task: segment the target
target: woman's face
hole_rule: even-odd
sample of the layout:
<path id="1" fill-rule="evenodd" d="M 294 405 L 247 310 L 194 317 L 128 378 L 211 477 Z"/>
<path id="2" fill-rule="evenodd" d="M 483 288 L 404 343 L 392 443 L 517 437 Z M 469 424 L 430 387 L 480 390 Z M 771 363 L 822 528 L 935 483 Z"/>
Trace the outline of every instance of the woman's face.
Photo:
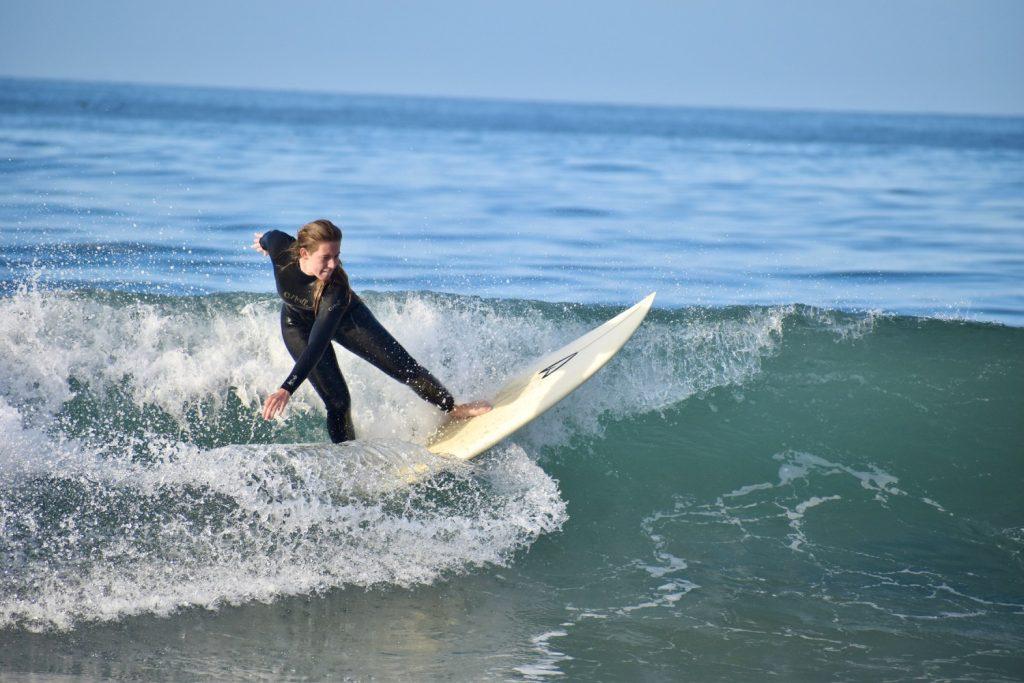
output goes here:
<path id="1" fill-rule="evenodd" d="M 318 244 L 317 249 L 311 252 L 303 248 L 300 252 L 300 267 L 303 272 L 322 280 L 327 280 L 335 269 L 339 266 L 340 242 L 323 242 Z"/>

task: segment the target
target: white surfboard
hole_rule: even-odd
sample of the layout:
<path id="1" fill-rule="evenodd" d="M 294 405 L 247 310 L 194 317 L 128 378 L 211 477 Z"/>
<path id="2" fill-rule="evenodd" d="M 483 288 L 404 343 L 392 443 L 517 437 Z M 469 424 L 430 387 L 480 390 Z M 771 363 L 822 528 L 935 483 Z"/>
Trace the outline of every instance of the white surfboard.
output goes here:
<path id="1" fill-rule="evenodd" d="M 491 400 L 494 409 L 480 416 L 446 423 L 428 439 L 427 449 L 436 454 L 460 460 L 472 459 L 542 414 L 582 384 L 611 359 L 632 336 L 647 314 L 655 298 L 655 292 L 605 323 L 572 342 L 532 363 L 503 386 Z M 409 482 L 417 480 L 431 468 L 415 466 L 400 473 Z"/>

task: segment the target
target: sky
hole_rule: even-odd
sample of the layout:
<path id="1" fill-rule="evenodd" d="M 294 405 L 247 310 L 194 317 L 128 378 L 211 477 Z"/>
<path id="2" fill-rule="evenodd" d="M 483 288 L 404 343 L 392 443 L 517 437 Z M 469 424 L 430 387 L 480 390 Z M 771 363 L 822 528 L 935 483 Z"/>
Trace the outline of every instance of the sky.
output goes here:
<path id="1" fill-rule="evenodd" d="M 0 0 L 0 76 L 363 93 L 721 107 L 965 113 L 1024 115 L 1024 0 L 592 0 L 582 1 L 399 0 L 335 1 L 205 0 Z"/>

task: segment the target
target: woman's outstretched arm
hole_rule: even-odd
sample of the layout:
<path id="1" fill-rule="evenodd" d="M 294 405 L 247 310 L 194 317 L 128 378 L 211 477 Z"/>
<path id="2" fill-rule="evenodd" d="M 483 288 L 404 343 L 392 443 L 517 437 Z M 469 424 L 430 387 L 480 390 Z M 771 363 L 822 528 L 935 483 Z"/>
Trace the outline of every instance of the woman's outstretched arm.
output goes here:
<path id="1" fill-rule="evenodd" d="M 311 329 L 306 347 L 295 363 L 287 378 L 280 388 L 268 396 L 263 408 L 263 417 L 268 420 L 272 419 L 283 411 L 293 393 L 302 383 L 320 360 L 327 348 L 347 306 L 346 296 L 325 296 L 321 303 L 314 323 Z"/>

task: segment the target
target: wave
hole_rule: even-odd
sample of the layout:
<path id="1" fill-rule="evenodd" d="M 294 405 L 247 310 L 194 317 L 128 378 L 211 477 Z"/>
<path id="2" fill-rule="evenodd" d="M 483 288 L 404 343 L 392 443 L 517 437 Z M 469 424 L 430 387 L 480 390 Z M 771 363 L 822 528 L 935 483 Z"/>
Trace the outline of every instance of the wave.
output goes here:
<path id="1" fill-rule="evenodd" d="M 561 486 L 546 469 L 576 483 L 594 476 L 595 462 L 607 463 L 620 476 L 643 482 L 665 473 L 625 456 L 643 442 L 668 457 L 683 446 L 693 452 L 703 435 L 740 448 L 758 420 L 786 431 L 793 396 L 810 390 L 819 414 L 852 410 L 842 392 L 890 397 L 908 419 L 934 406 L 933 389 L 979 369 L 997 389 L 1021 375 L 1022 330 L 995 325 L 840 312 L 795 305 L 654 311 L 622 353 L 589 383 L 474 466 L 450 469 L 420 485 L 395 489 L 385 485 L 396 464 L 432 458 L 420 445 L 438 422 L 436 410 L 349 353 L 338 356 L 352 392 L 358 441 L 342 445 L 290 445 L 326 441 L 322 405 L 308 386 L 295 393 L 287 420 L 265 424 L 256 412 L 262 395 L 278 385 L 292 364 L 277 331 L 277 302 L 267 295 L 235 294 L 177 297 L 92 291 L 45 291 L 24 287 L 0 300 L 0 490 L 0 554 L 9 568 L 0 578 L 0 628 L 70 629 L 83 622 L 319 592 L 342 586 L 407 586 L 428 583 L 481 566 L 506 564 L 540 537 L 561 530 L 568 517 Z M 618 308 L 406 292 L 365 294 L 368 304 L 399 340 L 462 399 L 486 396 L 520 366 L 612 316 Z M 948 496 L 898 481 L 880 465 L 778 448 L 767 455 L 782 461 L 779 484 L 758 481 L 765 459 L 739 463 L 741 484 L 725 489 L 697 478 L 673 515 L 730 515 L 731 503 L 779 487 L 788 491 L 812 472 L 848 474 L 875 497 L 912 499 L 941 515 L 959 511 Z M 822 489 L 787 505 L 778 538 L 794 552 L 815 551 L 804 518 L 849 499 L 848 492 Z M 663 563 L 648 572 L 673 590 L 647 602 L 670 605 L 698 585 L 683 577 L 683 552 L 661 548 Z M 754 403 L 766 406 L 734 430 L 725 414 Z M 913 383 L 878 379 L 894 371 L 916 373 Z M 910 349 L 931 354 L 917 365 L 903 356 Z"/>

